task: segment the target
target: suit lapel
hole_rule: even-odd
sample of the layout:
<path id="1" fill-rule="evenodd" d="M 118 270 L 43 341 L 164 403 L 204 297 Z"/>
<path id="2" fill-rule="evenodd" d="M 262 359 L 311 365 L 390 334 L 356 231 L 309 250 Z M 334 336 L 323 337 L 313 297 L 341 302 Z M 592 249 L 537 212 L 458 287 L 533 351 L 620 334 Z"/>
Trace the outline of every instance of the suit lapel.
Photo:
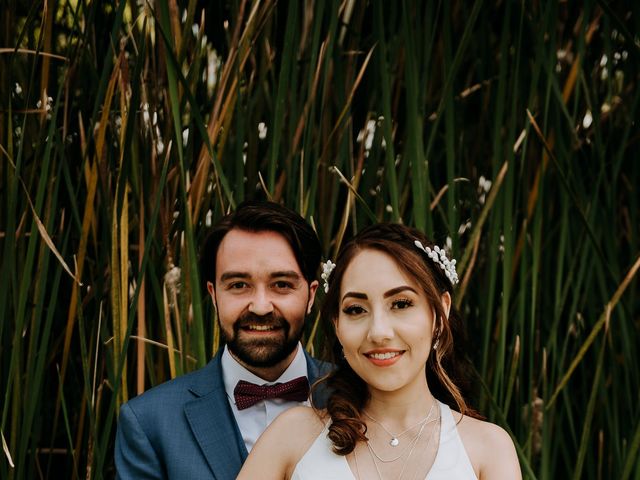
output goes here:
<path id="1" fill-rule="evenodd" d="M 207 461 L 216 480 L 235 479 L 248 453 L 235 419 L 228 402 L 223 380 L 221 364 L 222 348 L 217 356 L 204 368 L 194 375 L 190 390 L 196 397 L 185 404 L 184 411 L 191 430 Z M 309 382 L 313 384 L 316 380 L 329 371 L 330 365 L 314 359 L 305 352 Z M 321 385 L 314 393 L 314 403 L 321 409 L 326 401 L 326 391 Z"/>
<path id="2" fill-rule="evenodd" d="M 220 359 L 220 353 L 202 371 L 202 375 L 196 376 L 190 390 L 198 397 L 185 404 L 184 411 L 191 429 L 216 479 L 220 480 L 235 479 L 247 455 L 247 451 L 229 405 L 224 387 Z"/>

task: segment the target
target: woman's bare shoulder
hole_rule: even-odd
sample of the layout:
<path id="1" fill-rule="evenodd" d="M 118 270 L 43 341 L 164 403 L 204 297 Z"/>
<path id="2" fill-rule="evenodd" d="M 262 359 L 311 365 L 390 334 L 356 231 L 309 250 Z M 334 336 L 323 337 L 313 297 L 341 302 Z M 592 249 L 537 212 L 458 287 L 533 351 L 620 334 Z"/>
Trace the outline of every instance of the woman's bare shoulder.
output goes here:
<path id="1" fill-rule="evenodd" d="M 457 424 L 457 429 L 466 451 L 477 474 L 480 479 L 485 478 L 521 478 L 521 473 L 514 444 L 510 435 L 501 427 L 490 422 L 484 421 L 452 411 L 455 420 Z M 497 451 L 501 453 L 496 455 Z"/>
<path id="2" fill-rule="evenodd" d="M 328 418 L 326 410 L 319 410 L 311 407 L 303 406 L 299 406 L 288 409 L 278 416 L 273 423 L 274 428 L 284 429 L 290 432 L 294 432 L 302 434 L 307 433 L 318 435 L 324 427 Z"/>
<path id="3" fill-rule="evenodd" d="M 238 478 L 242 479 L 263 478 L 275 479 L 290 478 L 292 472 L 298 462 L 306 452 L 324 428 L 327 414 L 309 407 L 299 406 L 287 410 L 278 416 L 263 433 L 254 446 Z"/>

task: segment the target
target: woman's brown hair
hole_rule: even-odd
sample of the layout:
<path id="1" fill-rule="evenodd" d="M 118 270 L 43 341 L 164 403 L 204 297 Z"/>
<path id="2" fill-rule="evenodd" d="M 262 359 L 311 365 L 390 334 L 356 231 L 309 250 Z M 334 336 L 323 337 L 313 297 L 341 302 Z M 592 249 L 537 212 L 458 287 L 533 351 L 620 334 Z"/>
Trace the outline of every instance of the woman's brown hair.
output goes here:
<path id="1" fill-rule="evenodd" d="M 453 296 L 452 285 L 442 269 L 413 243 L 418 240 L 425 246 L 434 247 L 433 243 L 419 230 L 397 224 L 377 224 L 364 229 L 341 248 L 336 261 L 336 266 L 329 279 L 329 289 L 324 301 L 322 317 L 327 324 L 329 354 L 337 367 L 326 379 L 330 394 L 326 407 L 332 421 L 328 435 L 337 454 L 346 455 L 353 451 L 357 441 L 366 441 L 366 425 L 360 415 L 369 398 L 368 386 L 351 368 L 342 355 L 342 348 L 335 334 L 334 323 L 339 317 L 341 283 L 346 269 L 357 254 L 364 249 L 378 250 L 391 256 L 402 271 L 411 276 L 422 289 L 435 312 L 435 331 L 433 343 L 438 342 L 438 348 L 431 351 L 426 367 L 428 385 L 433 395 L 439 400 L 465 415 L 478 416 L 466 403 L 465 397 L 470 387 L 470 366 L 464 351 L 465 329 L 460 317 L 453 306 L 447 316 L 441 302 L 441 296 L 446 292 Z"/>

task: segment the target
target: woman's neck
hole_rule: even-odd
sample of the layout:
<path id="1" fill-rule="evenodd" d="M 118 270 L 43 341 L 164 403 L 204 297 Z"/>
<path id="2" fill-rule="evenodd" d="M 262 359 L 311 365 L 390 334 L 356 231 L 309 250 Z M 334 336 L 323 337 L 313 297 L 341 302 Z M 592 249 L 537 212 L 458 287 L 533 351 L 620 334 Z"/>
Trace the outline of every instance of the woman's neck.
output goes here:
<path id="1" fill-rule="evenodd" d="M 403 428 L 427 416 L 437 401 L 431 393 L 425 381 L 423 385 L 416 385 L 412 388 L 399 390 L 391 392 L 370 389 L 370 398 L 364 409 L 366 413 L 378 421 L 382 422 L 389 428 Z"/>

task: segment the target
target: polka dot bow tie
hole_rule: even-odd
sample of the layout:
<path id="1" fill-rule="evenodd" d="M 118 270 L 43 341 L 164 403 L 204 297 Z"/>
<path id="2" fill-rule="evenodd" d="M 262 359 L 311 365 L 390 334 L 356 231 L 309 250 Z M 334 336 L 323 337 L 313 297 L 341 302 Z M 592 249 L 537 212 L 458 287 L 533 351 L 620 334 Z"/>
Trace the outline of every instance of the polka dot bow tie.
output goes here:
<path id="1" fill-rule="evenodd" d="M 248 408 L 265 399 L 278 398 L 290 401 L 307 401 L 309 394 L 309 383 L 307 377 L 302 376 L 294 379 L 288 382 L 271 385 L 258 385 L 242 380 L 238 382 L 234 390 L 234 397 L 238 410 L 242 410 Z"/>

